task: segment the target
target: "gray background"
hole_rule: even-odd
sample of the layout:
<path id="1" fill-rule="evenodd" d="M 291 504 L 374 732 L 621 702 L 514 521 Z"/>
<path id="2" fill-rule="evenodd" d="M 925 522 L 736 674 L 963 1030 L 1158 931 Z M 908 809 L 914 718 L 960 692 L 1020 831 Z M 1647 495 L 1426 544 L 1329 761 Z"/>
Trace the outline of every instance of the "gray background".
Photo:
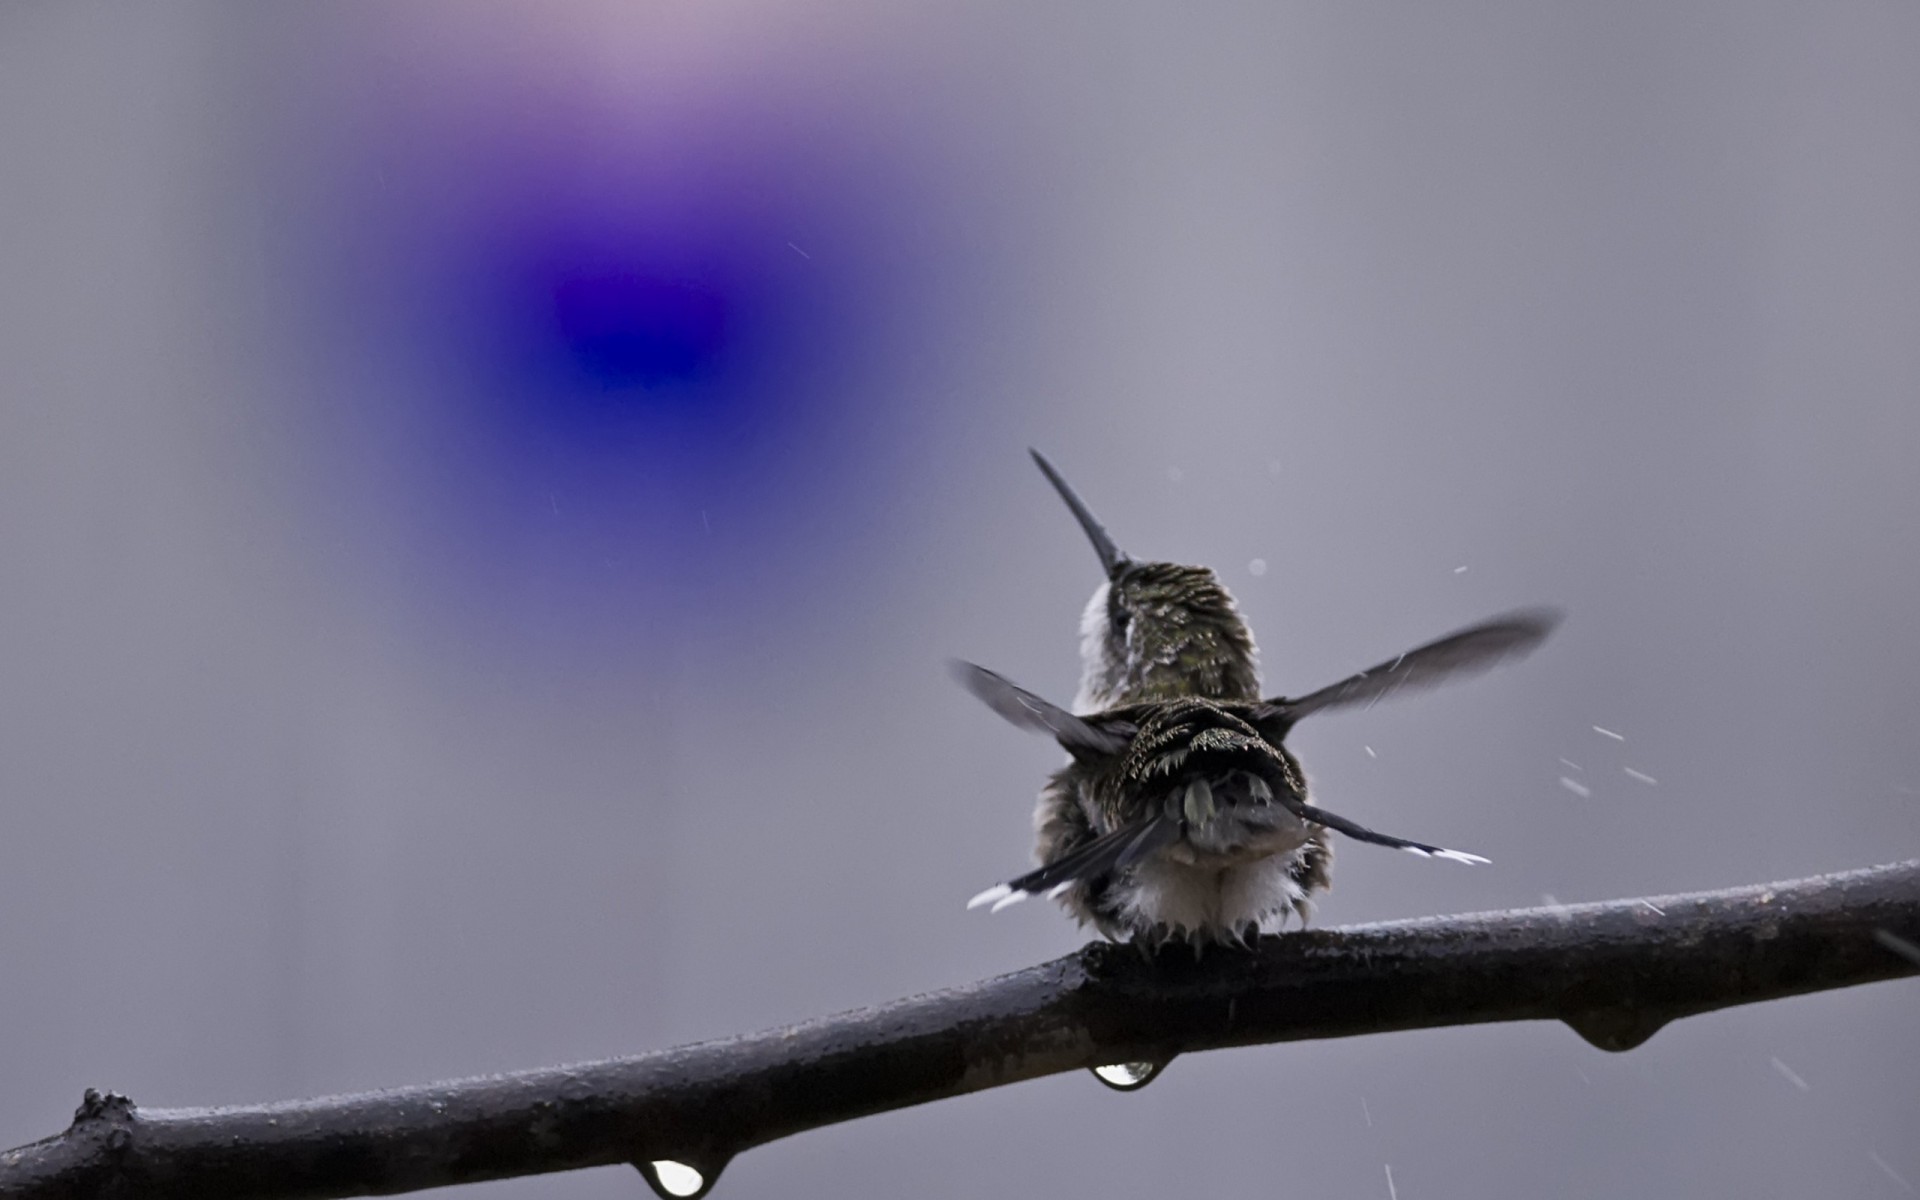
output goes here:
<path id="1" fill-rule="evenodd" d="M 1308 688 L 1469 620 L 1524 602 L 1560 602 L 1571 620 L 1536 659 L 1458 689 L 1302 728 L 1296 743 L 1324 803 L 1375 825 L 1489 854 L 1474 871 L 1344 844 L 1324 923 L 1712 888 L 1920 855 L 1920 653 L 1911 613 L 1920 563 L 1920 9 L 1904 4 L 1054 6 L 895 14 L 833 6 L 672 10 L 722 43 L 736 30 L 798 53 L 854 36 L 871 56 L 936 54 L 983 96 L 979 130 L 1027 145 L 1039 243 L 1005 315 L 1028 335 L 971 354 L 962 382 L 985 401 L 941 439 L 880 444 L 908 497 L 850 577 L 792 618 L 739 629 L 719 612 L 598 672 L 537 671 L 433 631 L 377 571 L 344 570 L 277 478 L 275 351 L 244 331 L 259 307 L 232 237 L 248 206 L 254 89 L 302 32 L 219 6 L 120 10 L 13 2 L 0 25 L 0 1144 L 54 1133 L 89 1085 L 158 1105 L 259 1102 L 636 1052 L 783 1023 L 986 976 L 1068 952 L 1082 937 L 1046 905 L 968 914 L 961 901 L 1027 861 L 1029 799 L 1056 752 L 999 724 L 945 679 L 941 658 L 963 653 L 1064 700 L 1094 559 L 1023 453 L 1047 448 L 1131 552 L 1216 565 L 1248 611 L 1275 691 Z M 1136 1096 L 1061 1077 L 812 1133 L 743 1155 L 718 1195 L 1387 1196 L 1403 1197 L 1904 1196 L 1920 1185 L 1920 988 L 1900 982 L 1694 1018 L 1614 1057 L 1549 1024 L 1416 1033 L 1193 1056 Z M 640 1180 L 613 1169 L 474 1188 L 474 1196 L 632 1196 Z M 565 11 L 603 45 L 620 6 Z M 413 32 L 500 14 L 416 9 Z M 746 565 L 711 588 L 778 589 Z"/>

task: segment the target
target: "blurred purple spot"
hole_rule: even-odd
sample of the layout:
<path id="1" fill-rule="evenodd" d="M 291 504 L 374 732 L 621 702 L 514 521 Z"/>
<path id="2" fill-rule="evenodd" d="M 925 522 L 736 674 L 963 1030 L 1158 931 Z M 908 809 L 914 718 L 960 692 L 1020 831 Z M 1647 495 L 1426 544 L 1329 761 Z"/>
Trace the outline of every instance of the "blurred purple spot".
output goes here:
<path id="1" fill-rule="evenodd" d="M 693 380 L 712 371 L 724 347 L 727 316 L 726 299 L 698 284 L 665 278 L 638 264 L 623 271 L 613 264 L 596 271 L 562 278 L 551 287 L 551 302 L 558 334 L 575 366 L 606 394 L 642 392 L 666 383 Z"/>
<path id="2" fill-rule="evenodd" d="M 285 168 L 284 278 L 303 299 L 293 332 L 314 397 L 317 513 L 343 531 L 363 563 L 390 570 L 435 617 L 465 611 L 492 635 L 533 633 L 545 648 L 558 636 L 596 651 L 676 612 L 795 613 L 811 591 L 843 586 L 848 562 L 894 550 L 883 517 L 901 512 L 922 452 L 988 408 L 933 400 L 968 395 L 969 350 L 984 340 L 1014 256 L 996 246 L 1000 206 L 971 138 L 933 103 L 917 114 L 841 87 L 849 63 L 821 61 L 810 75 L 708 79 L 697 95 L 682 86 L 600 93 L 562 71 L 517 95 L 474 90 L 476 76 L 343 88 L 349 69 L 321 76 L 283 147 L 324 146 Z"/>

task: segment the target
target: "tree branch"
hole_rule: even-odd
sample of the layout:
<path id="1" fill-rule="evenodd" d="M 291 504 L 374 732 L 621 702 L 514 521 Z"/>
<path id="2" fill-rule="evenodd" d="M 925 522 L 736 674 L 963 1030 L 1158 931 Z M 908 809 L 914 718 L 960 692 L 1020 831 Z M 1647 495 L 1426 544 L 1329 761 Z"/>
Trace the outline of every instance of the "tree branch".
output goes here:
<path id="1" fill-rule="evenodd" d="M 90 1092 L 69 1129 L 0 1156 L 0 1196 L 35 1200 L 74 1197 L 325 1197 L 390 1193 L 606 1164 L 670 1159 L 697 1167 L 708 1186 L 734 1153 L 806 1129 L 1046 1075 L 1120 1061 L 1166 1061 L 1178 1052 L 1483 1022 L 1558 1019 L 1604 1050 L 1631 1049 L 1673 1019 L 1746 1003 L 1920 973 L 1909 953 L 1920 939 L 1920 860 L 1902 864 L 1727 891 L 1291 933 L 1261 940 L 1252 952 L 1212 951 L 1202 962 L 1172 951 L 1151 962 L 1131 947 L 1094 944 L 1064 958 L 992 980 L 774 1031 L 625 1059 L 354 1095 L 243 1108 L 139 1110 L 126 1098 Z"/>

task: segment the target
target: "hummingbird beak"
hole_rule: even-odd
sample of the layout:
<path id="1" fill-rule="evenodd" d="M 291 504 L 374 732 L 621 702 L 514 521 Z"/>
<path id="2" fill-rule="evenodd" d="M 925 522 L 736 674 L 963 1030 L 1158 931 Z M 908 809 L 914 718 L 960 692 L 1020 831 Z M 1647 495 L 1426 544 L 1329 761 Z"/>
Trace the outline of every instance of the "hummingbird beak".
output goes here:
<path id="1" fill-rule="evenodd" d="M 1115 544 L 1104 528 L 1081 500 L 1077 494 L 1044 456 L 1030 448 L 1031 456 L 1071 510 L 1092 543 L 1110 580 L 1115 579 L 1131 561 Z"/>

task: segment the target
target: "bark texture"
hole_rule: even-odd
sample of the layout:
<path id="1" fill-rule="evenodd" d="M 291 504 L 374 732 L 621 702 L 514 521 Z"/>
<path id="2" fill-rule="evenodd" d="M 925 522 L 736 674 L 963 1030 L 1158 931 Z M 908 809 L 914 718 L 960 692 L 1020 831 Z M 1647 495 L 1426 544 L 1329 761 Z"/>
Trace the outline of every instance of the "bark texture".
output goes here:
<path id="1" fill-rule="evenodd" d="M 1920 974 L 1908 951 L 1920 940 L 1920 860 L 1896 865 L 1723 891 L 1298 932 L 1260 940 L 1250 952 L 1211 950 L 1200 962 L 1178 947 L 1149 960 L 1132 947 L 1101 944 L 1003 977 L 778 1030 L 629 1058 L 368 1093 L 236 1108 L 141 1109 L 124 1097 L 89 1092 L 67 1131 L 0 1155 L 0 1197 L 40 1200 L 81 1197 L 328 1197 L 392 1193 L 614 1163 L 670 1159 L 699 1168 L 709 1187 L 733 1154 L 775 1139 L 841 1121 L 1065 1071 L 1227 1047 L 1496 1021 L 1559 1020 L 1602 1049 L 1630 1050 L 1671 1020 L 1739 1004 Z"/>

